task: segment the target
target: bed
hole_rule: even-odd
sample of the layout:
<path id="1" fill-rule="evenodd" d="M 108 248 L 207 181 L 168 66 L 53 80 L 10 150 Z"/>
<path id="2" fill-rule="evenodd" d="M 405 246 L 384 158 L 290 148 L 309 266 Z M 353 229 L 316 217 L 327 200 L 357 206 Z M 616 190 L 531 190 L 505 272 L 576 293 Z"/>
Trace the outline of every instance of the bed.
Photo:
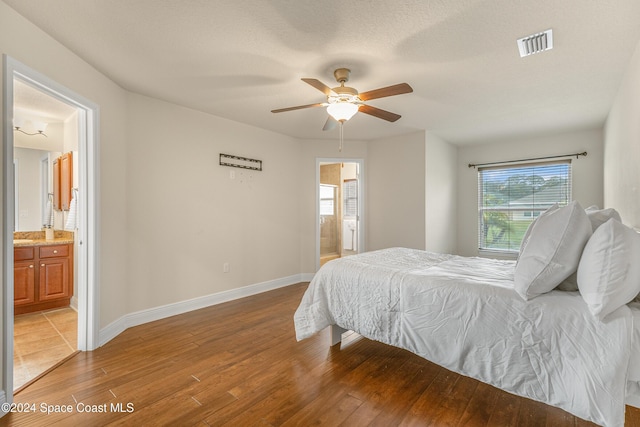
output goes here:
<path id="1" fill-rule="evenodd" d="M 559 407 L 579 417 L 604 426 L 624 426 L 625 403 L 640 404 L 640 302 L 625 303 L 600 318 L 594 314 L 593 305 L 585 302 L 586 289 L 572 292 L 552 290 L 526 300 L 517 290 L 516 261 L 510 261 L 432 253 L 408 248 L 389 248 L 338 259 L 325 264 L 313 278 L 294 316 L 296 339 L 303 340 L 330 326 L 338 330 L 352 330 L 367 338 L 405 349 L 448 369 L 495 386 L 508 392 Z"/>

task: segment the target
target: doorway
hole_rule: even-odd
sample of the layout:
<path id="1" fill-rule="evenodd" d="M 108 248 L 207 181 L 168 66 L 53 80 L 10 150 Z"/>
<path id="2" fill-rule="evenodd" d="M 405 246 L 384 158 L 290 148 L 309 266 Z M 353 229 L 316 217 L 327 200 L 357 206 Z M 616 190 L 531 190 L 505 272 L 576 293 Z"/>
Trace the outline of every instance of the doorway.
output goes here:
<path id="1" fill-rule="evenodd" d="M 15 219 L 14 238 L 14 366 L 13 383 L 14 391 L 18 391 L 36 379 L 49 369 L 77 351 L 77 275 L 74 270 L 75 263 L 77 225 L 75 221 L 77 203 L 52 203 L 55 195 L 61 195 L 60 174 L 54 179 L 55 166 L 63 157 L 69 162 L 66 200 L 72 201 L 79 184 L 78 168 L 73 166 L 72 158 L 78 158 L 78 108 L 61 101 L 15 77 L 13 83 L 14 162 L 22 165 L 14 174 L 17 183 L 14 201 L 18 214 Z M 43 227 L 53 236 L 50 246 L 34 246 L 28 240 L 37 241 L 44 232 Z M 42 251 L 66 250 L 66 257 L 42 258 Z M 27 243 L 17 243 L 17 239 L 25 239 Z M 50 289 L 50 295 L 44 292 L 45 288 Z"/>
<path id="2" fill-rule="evenodd" d="M 326 159 L 318 159 L 317 164 L 317 234 L 317 268 L 334 259 L 359 253 L 364 247 L 363 217 L 362 213 L 363 199 L 362 160 Z"/>
<path id="3" fill-rule="evenodd" d="M 39 229 L 50 220 L 56 237 L 61 233 L 71 233 L 70 250 L 73 254 L 71 287 L 75 283 L 73 295 L 77 313 L 73 313 L 75 322 L 72 326 L 59 324 L 69 320 L 68 313 L 54 312 L 42 315 L 35 321 L 52 327 L 69 347 L 80 350 L 90 350 L 96 348 L 98 343 L 97 304 L 96 217 L 98 196 L 97 192 L 97 140 L 98 106 L 24 65 L 5 55 L 4 60 L 3 138 L 4 170 L 4 188 L 3 213 L 5 217 L 3 232 L 3 251 L 5 268 L 3 274 L 3 351 L 4 367 L 2 388 L 6 391 L 15 390 L 19 384 L 14 384 L 14 335 L 19 332 L 13 328 L 18 322 L 14 322 L 14 231 L 19 231 L 22 226 Z M 71 207 L 54 211 L 39 205 L 48 199 L 52 184 L 48 172 L 43 172 L 51 167 L 51 159 L 64 150 L 49 146 L 27 146 L 45 140 L 51 143 L 54 139 L 40 134 L 48 132 L 34 122 L 55 122 L 45 114 L 55 105 L 72 112 L 64 124 L 54 124 L 49 131 L 52 135 L 64 127 L 60 139 L 66 141 L 75 140 L 75 150 L 71 150 L 75 162 L 72 187 L 75 204 L 73 221 L 71 221 Z M 14 185 L 13 160 L 16 154 L 34 158 L 33 183 L 31 189 L 23 186 L 18 190 Z M 25 108 L 20 97 L 21 89 L 35 96 L 35 102 L 31 108 Z M 22 197 L 26 193 L 33 193 L 34 197 L 28 201 L 17 201 L 16 196 Z M 34 137 L 20 143 L 14 133 Z M 26 128 L 24 118 L 28 118 L 35 130 Z M 21 171 L 25 173 L 25 161 L 20 161 Z M 42 265 L 48 271 L 50 264 L 46 260 Z M 7 392 L 7 401 L 11 400 L 11 394 Z"/>

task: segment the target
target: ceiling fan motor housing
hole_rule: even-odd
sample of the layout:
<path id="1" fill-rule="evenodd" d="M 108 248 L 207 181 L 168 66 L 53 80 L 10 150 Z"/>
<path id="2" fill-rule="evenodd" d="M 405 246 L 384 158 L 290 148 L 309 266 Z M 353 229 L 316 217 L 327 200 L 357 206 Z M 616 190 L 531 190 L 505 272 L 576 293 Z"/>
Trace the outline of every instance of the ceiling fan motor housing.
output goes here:
<path id="1" fill-rule="evenodd" d="M 358 96 L 358 92 L 356 89 L 349 87 L 342 86 L 333 88 L 331 89 L 336 95 L 328 95 L 328 102 L 335 102 L 339 101 L 346 102 L 356 102 L 360 101 Z"/>
<path id="2" fill-rule="evenodd" d="M 334 75 L 336 79 L 341 85 L 330 90 L 334 93 L 327 96 L 329 103 L 342 102 L 347 102 L 354 103 L 361 102 L 358 96 L 358 91 L 354 88 L 344 86 L 344 83 L 348 81 L 350 74 L 350 70 L 346 68 L 339 68 L 334 71 Z"/>
<path id="3" fill-rule="evenodd" d="M 350 75 L 350 69 L 344 68 L 339 68 L 334 71 L 334 76 L 337 82 L 338 82 L 342 84 L 346 83 L 349 79 Z"/>

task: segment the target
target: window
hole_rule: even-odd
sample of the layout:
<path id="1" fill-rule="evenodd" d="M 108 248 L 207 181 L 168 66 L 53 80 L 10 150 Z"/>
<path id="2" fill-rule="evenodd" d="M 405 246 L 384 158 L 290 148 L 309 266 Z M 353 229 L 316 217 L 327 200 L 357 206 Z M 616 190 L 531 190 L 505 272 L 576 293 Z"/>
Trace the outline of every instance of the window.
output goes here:
<path id="1" fill-rule="evenodd" d="M 571 202 L 571 160 L 549 163 L 543 163 L 509 166 L 478 168 L 478 238 L 480 250 L 518 251 L 523 237 L 529 225 L 539 214 L 555 204 L 562 206 Z"/>
<path id="2" fill-rule="evenodd" d="M 335 215 L 335 207 L 336 187 L 332 185 L 320 184 L 320 212 L 319 212 L 321 216 L 331 216 Z"/>
<path id="3" fill-rule="evenodd" d="M 344 217 L 356 217 L 358 210 L 357 183 L 357 179 L 350 179 L 344 181 L 343 185 L 344 205 Z"/>

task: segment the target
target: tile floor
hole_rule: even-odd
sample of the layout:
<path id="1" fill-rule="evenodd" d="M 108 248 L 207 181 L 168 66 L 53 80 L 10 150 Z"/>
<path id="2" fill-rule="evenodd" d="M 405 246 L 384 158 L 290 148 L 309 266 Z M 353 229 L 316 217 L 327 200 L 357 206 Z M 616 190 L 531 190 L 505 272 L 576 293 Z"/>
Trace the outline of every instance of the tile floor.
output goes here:
<path id="1" fill-rule="evenodd" d="M 41 312 L 19 315 L 14 318 L 14 391 L 77 350 L 77 312 L 70 307 Z"/>

